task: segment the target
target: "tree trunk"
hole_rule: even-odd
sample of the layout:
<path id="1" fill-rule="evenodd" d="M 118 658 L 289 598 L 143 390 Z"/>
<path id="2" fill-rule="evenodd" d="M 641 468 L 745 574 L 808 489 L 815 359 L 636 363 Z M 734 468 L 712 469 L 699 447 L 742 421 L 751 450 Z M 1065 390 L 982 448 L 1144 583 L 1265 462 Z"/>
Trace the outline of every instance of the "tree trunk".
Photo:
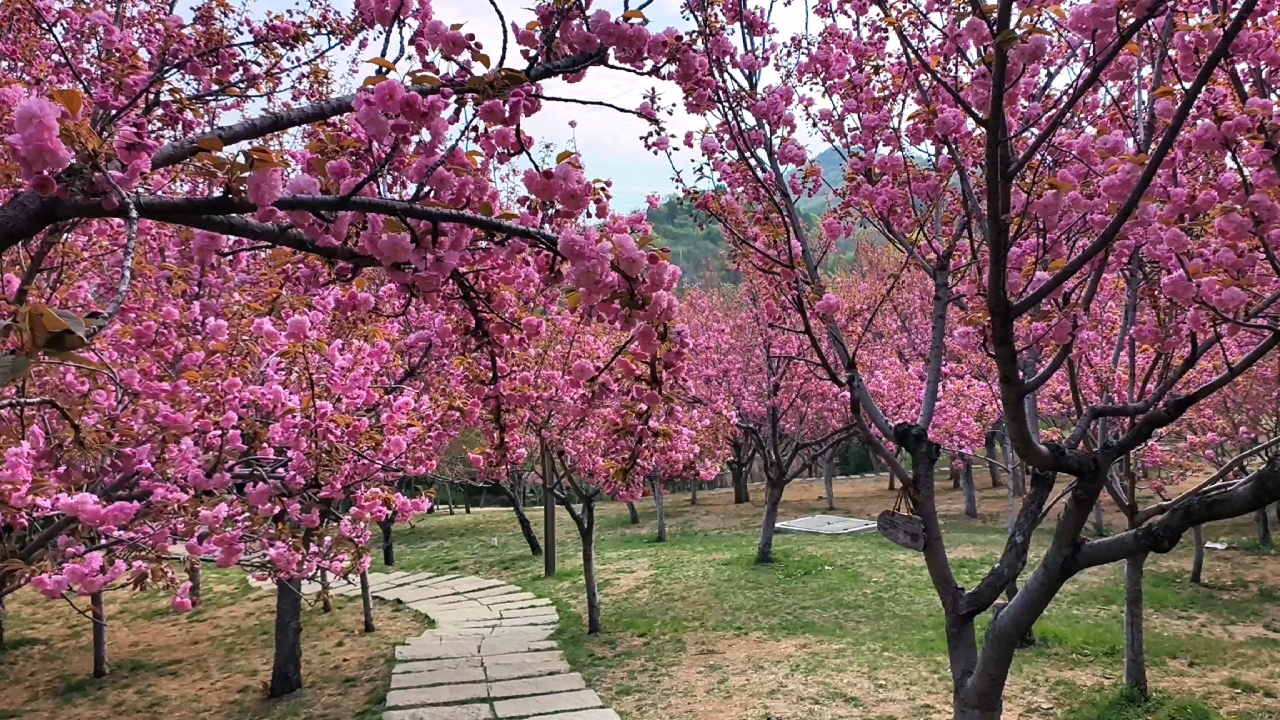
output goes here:
<path id="1" fill-rule="evenodd" d="M 1101 505 L 1100 499 L 1099 502 L 1095 503 L 1093 513 L 1094 535 L 1098 537 L 1104 537 L 1107 533 L 1103 511 Z"/>
<path id="2" fill-rule="evenodd" d="M 107 659 L 107 619 L 102 591 L 91 594 L 91 616 L 93 628 L 92 636 L 93 644 L 93 660 L 92 677 L 97 678 L 104 678 L 110 671 Z"/>
<path id="3" fill-rule="evenodd" d="M 601 609 L 596 577 L 594 538 L 595 520 L 595 502 L 593 498 L 588 497 L 583 499 L 581 518 L 579 529 L 582 542 L 584 582 L 586 589 L 588 616 L 588 633 L 593 635 L 601 633 Z"/>
<path id="4" fill-rule="evenodd" d="M 277 580 L 277 593 L 274 638 L 274 653 L 272 673 L 269 688 L 269 697 L 278 698 L 300 690 L 302 686 L 301 606 L 301 579 Z"/>
<path id="5" fill-rule="evenodd" d="M 826 500 L 826 509 L 830 511 L 835 510 L 833 481 L 835 468 L 835 456 L 834 447 L 826 452 L 823 459 L 823 474 L 824 488 Z"/>
<path id="6" fill-rule="evenodd" d="M 542 554 L 542 548 L 527 516 L 519 504 L 513 504 L 513 510 L 517 518 L 523 536 L 533 556 L 538 556 Z"/>
<path id="7" fill-rule="evenodd" d="M 962 476 L 961 466 L 957 463 L 955 458 L 949 458 L 949 466 L 950 478 L 952 482 L 952 490 L 961 490 Z"/>
<path id="8" fill-rule="evenodd" d="M 1144 565 L 1147 555 L 1142 554 L 1127 559 L 1125 569 L 1125 607 L 1124 620 L 1125 642 L 1125 683 L 1142 696 L 1146 697 L 1148 692 L 1143 631 L 1143 581 Z"/>
<path id="9" fill-rule="evenodd" d="M 635 525 L 640 524 L 641 520 L 637 509 L 634 502 L 627 502 L 627 505 L 630 517 L 630 524 Z"/>
<path id="10" fill-rule="evenodd" d="M 319 575 L 319 583 L 321 587 L 320 593 L 322 605 L 322 612 L 327 613 L 332 612 L 332 601 L 330 593 L 330 584 L 327 571 L 321 568 Z"/>
<path id="11" fill-rule="evenodd" d="M 464 508 L 465 514 L 471 514 L 471 507 L 469 490 L 469 486 L 463 485 L 463 494 Z"/>
<path id="12" fill-rule="evenodd" d="M 452 485 L 449 483 L 445 483 L 445 487 L 447 494 L 447 502 L 449 510 L 449 515 L 452 516 L 455 514 L 455 507 L 452 492 Z"/>
<path id="13" fill-rule="evenodd" d="M 1270 547 L 1272 544 L 1272 539 L 1266 506 L 1255 511 L 1255 521 L 1257 532 L 1257 541 L 1259 546 L 1264 547 Z"/>
<path id="14" fill-rule="evenodd" d="M 359 576 L 361 590 L 361 594 L 363 617 L 363 630 L 365 634 L 375 632 L 376 628 L 374 622 L 372 600 L 370 590 L 370 586 L 367 571 L 362 571 Z"/>
<path id="15" fill-rule="evenodd" d="M 665 510 L 664 497 L 662 483 L 655 477 L 650 481 L 657 514 L 657 531 L 656 542 L 666 542 L 667 536 L 665 518 Z"/>
<path id="16" fill-rule="evenodd" d="M 1001 486 L 1000 471 L 998 463 L 995 459 L 996 447 L 996 431 L 990 431 L 986 434 L 985 441 L 985 453 L 988 470 L 992 481 L 992 488 L 997 488 Z"/>
<path id="17" fill-rule="evenodd" d="M 766 500 L 762 523 L 761 537 L 759 541 L 756 564 L 771 564 L 773 560 L 773 540 L 779 507 L 783 492 L 783 486 L 775 484 L 773 480 L 766 480 Z"/>
<path id="18" fill-rule="evenodd" d="M 200 606 L 202 602 L 202 564 L 199 557 L 192 557 L 188 559 L 187 572 L 190 587 L 188 594 L 190 600 L 193 608 Z"/>
<path id="19" fill-rule="evenodd" d="M 691 505 L 697 505 L 698 491 L 698 480 L 694 479 L 690 481 L 690 489 L 691 493 L 690 502 Z"/>
<path id="20" fill-rule="evenodd" d="M 1021 463 L 1016 463 L 1006 436 L 1002 434 L 997 437 L 997 442 L 1000 447 L 1004 463 L 1009 470 L 1009 482 L 1016 497 L 1023 497 L 1026 492 L 1025 475 L 1024 468 Z"/>
<path id="21" fill-rule="evenodd" d="M 556 500 L 554 492 L 555 481 L 553 481 L 554 463 L 550 449 L 544 446 L 541 453 L 542 457 L 544 514 L 544 540 L 543 545 L 544 555 L 544 576 L 548 578 L 556 576 Z"/>
<path id="22" fill-rule="evenodd" d="M 1195 584 L 1201 584 L 1202 580 L 1202 573 L 1204 557 L 1204 542 L 1202 526 L 1197 525 L 1192 528 L 1194 557 L 1193 555 L 1193 565 L 1191 573 L 1191 582 Z"/>
<path id="23" fill-rule="evenodd" d="M 382 536 L 382 548 L 384 567 L 393 567 L 394 563 L 393 527 L 395 520 L 395 514 L 394 512 L 382 521 L 378 522 Z"/>
<path id="24" fill-rule="evenodd" d="M 966 458 L 963 462 L 963 467 L 961 475 L 962 487 L 964 495 L 964 512 L 967 517 L 974 518 L 978 517 L 977 501 L 975 484 L 971 459 Z"/>
<path id="25" fill-rule="evenodd" d="M 749 503 L 750 499 L 747 468 L 735 462 L 730 464 L 730 469 L 734 491 L 734 504 L 740 504 Z"/>

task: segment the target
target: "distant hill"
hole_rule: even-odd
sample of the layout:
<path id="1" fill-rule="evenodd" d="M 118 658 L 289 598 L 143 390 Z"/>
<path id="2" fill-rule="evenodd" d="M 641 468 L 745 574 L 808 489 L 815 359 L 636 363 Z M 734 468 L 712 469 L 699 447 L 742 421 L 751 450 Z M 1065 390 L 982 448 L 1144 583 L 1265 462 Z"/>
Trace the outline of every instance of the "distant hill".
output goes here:
<path id="1" fill-rule="evenodd" d="M 723 257 L 724 243 L 720 227 L 716 221 L 698 212 L 679 196 L 668 196 L 658 208 L 648 210 L 647 217 L 657 239 L 672 250 L 672 260 L 682 269 L 682 285 L 695 285 L 723 282 L 737 284 L 738 274 L 726 265 Z M 834 149 L 828 149 L 816 158 L 828 183 L 838 187 L 843 184 L 844 161 Z M 816 226 L 816 219 L 826 209 L 830 196 L 830 189 L 826 189 L 811 198 L 807 198 L 798 205 L 811 226 Z"/>

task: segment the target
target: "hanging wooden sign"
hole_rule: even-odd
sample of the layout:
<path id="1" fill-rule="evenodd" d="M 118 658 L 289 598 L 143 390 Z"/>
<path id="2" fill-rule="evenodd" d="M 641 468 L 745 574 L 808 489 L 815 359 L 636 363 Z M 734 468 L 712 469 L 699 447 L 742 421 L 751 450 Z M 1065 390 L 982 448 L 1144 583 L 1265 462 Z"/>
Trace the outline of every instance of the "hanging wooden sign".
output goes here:
<path id="1" fill-rule="evenodd" d="M 917 516 L 900 513 L 893 510 L 885 510 L 877 517 L 877 529 L 882 536 L 900 546 L 917 551 L 923 551 L 925 543 L 925 533 L 923 520 Z"/>

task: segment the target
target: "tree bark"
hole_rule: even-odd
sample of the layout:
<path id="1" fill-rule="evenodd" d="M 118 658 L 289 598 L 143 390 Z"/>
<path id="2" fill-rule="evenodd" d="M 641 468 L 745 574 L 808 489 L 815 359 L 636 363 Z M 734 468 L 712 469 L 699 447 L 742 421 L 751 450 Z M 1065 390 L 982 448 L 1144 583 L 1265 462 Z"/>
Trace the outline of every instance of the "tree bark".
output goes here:
<path id="1" fill-rule="evenodd" d="M 1026 493 L 1024 468 L 1021 463 L 1015 464 L 1013 455 L 1007 437 L 1003 434 L 999 434 L 996 439 L 1001 451 L 1004 463 L 1009 470 L 1009 482 L 1013 490 L 1015 497 L 1023 497 Z"/>
<path id="2" fill-rule="evenodd" d="M 662 484 L 655 476 L 650 482 L 657 513 L 657 529 L 656 542 L 665 542 L 667 539 L 664 496 Z"/>
<path id="3" fill-rule="evenodd" d="M 522 507 L 518 504 L 513 504 L 513 510 L 516 516 L 523 536 L 530 550 L 532 556 L 537 556 L 542 555 L 543 550 L 529 520 Z"/>
<path id="4" fill-rule="evenodd" d="M 766 480 L 766 500 L 762 523 L 761 536 L 758 547 L 756 564 L 771 564 L 773 560 L 773 540 L 779 507 L 783 492 L 783 486 L 775 484 L 773 480 Z"/>
<path id="5" fill-rule="evenodd" d="M 1270 547 L 1272 544 L 1272 538 L 1267 510 L 1264 506 L 1255 512 L 1255 523 L 1257 531 L 1257 541 L 1259 546 L 1264 547 Z"/>
<path id="6" fill-rule="evenodd" d="M 379 528 L 381 529 L 383 558 L 384 566 L 389 567 L 394 566 L 393 528 L 395 520 L 395 514 L 394 512 L 382 521 L 378 522 Z"/>
<path id="7" fill-rule="evenodd" d="M 1001 482 L 999 465 L 995 459 L 996 445 L 996 431 L 989 431 L 985 437 L 985 453 L 988 470 L 992 481 L 992 488 L 997 488 L 1001 486 Z"/>
<path id="8" fill-rule="evenodd" d="M 272 674 L 269 686 L 269 697 L 278 698 L 300 690 L 302 685 L 301 606 L 301 579 L 286 580 L 278 579 L 274 639 L 274 652 Z"/>
<path id="9" fill-rule="evenodd" d="M 963 467 L 961 475 L 961 479 L 964 496 L 964 512 L 967 517 L 974 518 L 978 518 L 978 510 L 975 484 L 971 459 L 967 458 L 963 461 Z"/>
<path id="10" fill-rule="evenodd" d="M 91 609 L 93 649 L 93 660 L 92 677 L 97 678 L 106 677 L 110 670 L 107 658 L 107 620 L 103 595 L 101 591 L 91 594 Z"/>
<path id="11" fill-rule="evenodd" d="M 1094 535 L 1098 537 L 1102 537 L 1106 536 L 1107 532 L 1104 515 L 1100 502 L 1095 503 L 1093 513 Z"/>
<path id="12" fill-rule="evenodd" d="M 949 466 L 950 478 L 952 482 L 952 489 L 957 490 L 961 489 L 962 477 L 962 472 L 961 467 L 954 457 L 949 459 Z"/>
<path id="13" fill-rule="evenodd" d="M 201 606 L 202 600 L 202 563 L 199 557 L 192 557 L 188 559 L 187 572 L 190 588 L 188 593 L 188 597 L 191 601 L 193 608 Z"/>
<path id="14" fill-rule="evenodd" d="M 640 524 L 641 520 L 637 509 L 634 502 L 627 502 L 627 505 L 630 517 L 630 524 L 635 525 Z"/>
<path id="15" fill-rule="evenodd" d="M 835 468 L 835 452 L 833 447 L 825 453 L 823 460 L 823 474 L 824 488 L 826 500 L 826 509 L 830 511 L 835 510 L 833 481 Z"/>
<path id="16" fill-rule="evenodd" d="M 330 584 L 327 571 L 322 568 L 319 573 L 319 583 L 321 587 L 320 593 L 322 605 L 322 612 L 327 613 L 332 612 L 332 601 L 330 593 Z"/>
<path id="17" fill-rule="evenodd" d="M 739 463 L 734 462 L 730 464 L 730 470 L 734 492 L 734 504 L 740 504 L 749 503 L 750 499 L 747 468 Z"/>
<path id="18" fill-rule="evenodd" d="M 698 479 L 694 479 L 690 481 L 690 493 L 691 491 L 690 502 L 691 505 L 697 505 L 698 493 Z"/>
<path id="19" fill-rule="evenodd" d="M 463 494 L 464 508 L 465 514 L 471 514 L 471 506 L 469 490 L 469 486 L 463 484 Z"/>
<path id="20" fill-rule="evenodd" d="M 556 500 L 554 492 L 555 483 L 553 479 L 554 467 L 554 461 L 549 448 L 543 446 L 541 454 L 543 477 L 544 523 L 544 540 L 543 545 L 544 555 L 544 576 L 550 578 L 556 575 Z"/>
<path id="21" fill-rule="evenodd" d="M 1144 566 L 1147 555 L 1144 553 L 1127 559 L 1125 570 L 1125 609 L 1124 620 L 1125 642 L 1125 682 L 1142 697 L 1147 697 L 1148 692 L 1143 631 L 1144 610 L 1143 581 Z"/>
<path id="22" fill-rule="evenodd" d="M 543 553 L 540 544 L 528 518 L 523 509 L 524 501 L 524 485 L 518 493 L 506 484 L 499 483 L 498 488 L 511 500 L 513 512 L 516 517 L 523 536 L 533 556 L 539 556 Z"/>
<path id="23" fill-rule="evenodd" d="M 376 628 L 374 622 L 372 600 L 370 590 L 370 586 L 367 571 L 362 571 L 359 576 L 361 590 L 361 594 L 363 617 L 363 630 L 365 634 L 375 632 Z"/>
<path id="24" fill-rule="evenodd" d="M 1193 565 L 1191 573 L 1191 582 L 1195 584 L 1201 584 L 1202 580 L 1202 573 L 1205 549 L 1202 526 L 1197 525 L 1192 528 L 1194 557 L 1193 555 Z"/>
<path id="25" fill-rule="evenodd" d="M 601 633 L 601 607 L 596 577 L 595 552 L 594 544 L 595 540 L 595 500 L 588 496 L 582 500 L 581 522 L 578 528 L 582 542 L 584 582 L 586 589 L 588 616 L 588 633 L 593 635 Z"/>

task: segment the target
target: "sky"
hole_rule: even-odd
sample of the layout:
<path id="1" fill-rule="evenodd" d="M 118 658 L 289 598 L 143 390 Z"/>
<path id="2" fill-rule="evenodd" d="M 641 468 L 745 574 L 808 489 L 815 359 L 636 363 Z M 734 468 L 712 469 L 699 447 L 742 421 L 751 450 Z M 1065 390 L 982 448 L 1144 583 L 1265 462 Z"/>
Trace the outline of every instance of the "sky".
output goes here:
<path id="1" fill-rule="evenodd" d="M 649 194 L 668 195 L 675 191 L 672 168 L 666 155 L 656 155 L 645 148 L 640 138 L 650 130 L 647 123 L 636 117 L 605 108 L 546 101 L 541 111 L 521 125 L 539 144 L 547 142 L 559 150 L 576 146 L 588 177 L 613 180 L 613 210 L 625 211 L 641 207 Z M 556 78 L 541 84 L 546 95 L 605 101 L 626 108 L 638 107 L 650 89 L 657 87 L 662 105 L 677 104 L 675 116 L 663 119 L 670 134 L 676 138 L 671 147 L 678 147 L 677 164 L 688 164 L 694 151 L 683 148 L 681 141 L 686 131 L 706 128 L 706 121 L 683 113 L 680 91 L 673 83 L 595 67 L 587 73 L 585 79 L 572 85 Z M 501 25 L 487 0 L 432 0 L 433 16 L 448 23 L 465 22 L 467 32 L 474 32 L 496 62 L 501 43 Z M 652 31 L 685 26 L 678 12 L 682 0 L 656 0 L 644 10 Z M 797 0 L 789 7 L 779 4 L 774 17 L 785 35 L 803 29 L 804 1 Z M 523 23 L 532 17 L 527 0 L 497 0 L 509 23 L 515 20 Z M 279 10 L 296 5 L 299 0 L 262 0 L 262 9 Z M 604 0 L 593 5 L 620 15 L 621 0 Z M 509 50 L 507 67 L 523 67 L 514 47 Z M 350 0 L 338 0 L 334 5 L 351 7 Z"/>
<path id="2" fill-rule="evenodd" d="M 566 148 L 575 140 L 588 177 L 613 180 L 614 210 L 623 211 L 641 206 L 650 193 L 665 195 L 674 191 L 671 167 L 665 155 L 657 156 L 645 149 L 640 139 L 649 129 L 648 124 L 636 117 L 605 108 L 547 102 L 542 110 L 523 124 L 523 129 L 538 141 Z M 638 108 L 648 90 L 657 87 L 663 102 L 668 104 L 681 98 L 676 85 L 617 71 L 592 69 L 581 82 L 571 85 L 558 79 L 542 83 L 544 94 L 604 101 L 626 108 Z M 435 17 L 449 22 L 467 22 L 467 31 L 474 32 L 495 59 L 501 44 L 500 26 L 492 9 L 485 0 L 434 0 L 433 6 Z M 656 0 L 645 12 L 651 27 L 657 30 L 681 24 L 678 12 L 678 0 Z M 699 129 L 706 124 L 681 112 L 668 121 L 669 130 L 680 139 L 687 130 Z M 516 17 L 526 21 L 532 15 L 522 9 L 527 3 L 499 2 L 505 13 L 515 9 Z M 508 66 L 519 66 L 518 58 L 508 57 Z M 601 7 L 613 10 L 610 3 L 602 3 Z M 569 121 L 576 121 L 578 127 L 570 128 Z M 692 151 L 682 150 L 685 157 Z"/>

